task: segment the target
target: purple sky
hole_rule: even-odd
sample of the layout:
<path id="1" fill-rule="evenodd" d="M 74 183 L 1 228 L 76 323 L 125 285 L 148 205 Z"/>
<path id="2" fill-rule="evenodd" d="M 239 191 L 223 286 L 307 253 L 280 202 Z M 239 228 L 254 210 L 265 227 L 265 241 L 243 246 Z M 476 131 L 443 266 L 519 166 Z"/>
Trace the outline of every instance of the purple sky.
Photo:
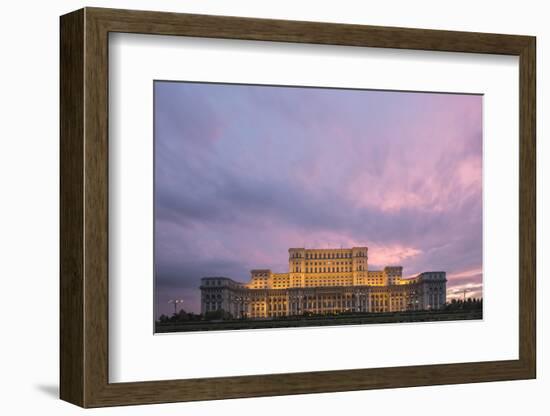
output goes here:
<path id="1" fill-rule="evenodd" d="M 252 268 L 270 268 L 276 272 L 287 272 L 288 247 L 331 248 L 365 245 L 369 247 L 369 269 L 402 264 L 405 277 L 432 270 L 448 271 L 448 297 L 467 285 L 471 291 L 469 296 L 481 296 L 482 277 L 482 96 L 379 91 L 164 82 L 155 82 L 155 272 L 160 314 L 172 311 L 167 299 L 182 298 L 187 311 L 199 311 L 199 279 L 203 276 L 226 276 L 245 283 Z"/>

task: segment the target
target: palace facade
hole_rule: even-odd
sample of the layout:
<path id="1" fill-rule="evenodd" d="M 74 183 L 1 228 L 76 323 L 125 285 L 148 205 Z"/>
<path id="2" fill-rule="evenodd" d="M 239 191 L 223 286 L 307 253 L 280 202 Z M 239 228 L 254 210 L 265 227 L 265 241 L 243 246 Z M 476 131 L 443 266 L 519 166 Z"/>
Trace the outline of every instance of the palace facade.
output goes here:
<path id="1" fill-rule="evenodd" d="M 388 266 L 381 270 L 368 270 L 368 247 L 355 247 L 346 249 L 317 249 L 289 248 L 288 273 L 275 273 L 268 269 L 252 269 L 249 283 L 241 283 L 226 277 L 202 277 L 201 282 L 201 313 L 223 310 L 236 318 L 267 318 L 308 314 L 327 314 L 367 312 L 388 312 L 442 309 L 446 302 L 446 273 L 442 271 L 422 273 L 413 278 L 403 279 L 401 266 Z"/>

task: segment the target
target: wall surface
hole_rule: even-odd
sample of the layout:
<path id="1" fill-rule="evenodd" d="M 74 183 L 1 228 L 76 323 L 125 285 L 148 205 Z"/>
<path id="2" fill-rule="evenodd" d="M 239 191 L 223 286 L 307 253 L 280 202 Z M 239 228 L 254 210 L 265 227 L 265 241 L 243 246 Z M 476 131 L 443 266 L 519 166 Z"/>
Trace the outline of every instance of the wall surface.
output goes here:
<path id="1" fill-rule="evenodd" d="M 545 141 L 544 119 L 550 95 L 549 77 L 550 29 L 545 2 L 535 1 L 395 1 L 373 2 L 341 0 L 337 1 L 239 0 L 222 2 L 213 0 L 173 1 L 79 1 L 55 0 L 44 2 L 21 1 L 3 3 L 0 28 L 2 35 L 0 153 L 0 187 L 3 196 L 0 206 L 0 271 L 2 342 L 0 346 L 0 380 L 2 395 L 0 406 L 3 414 L 43 414 L 62 415 L 79 414 L 83 410 L 58 400 L 58 152 L 58 89 L 59 85 L 58 16 L 84 6 L 95 6 L 288 19 L 536 35 L 538 44 L 538 215 L 538 304 L 539 356 L 537 380 L 345 393 L 282 397 L 90 410 L 88 414 L 116 415 L 209 414 L 305 414 L 326 415 L 347 412 L 358 414 L 456 415 L 473 414 L 549 414 L 550 365 L 544 350 L 549 333 L 544 314 L 543 299 L 548 299 L 550 286 L 544 281 L 548 262 L 543 256 L 543 241 L 549 240 L 550 227 L 541 214 L 549 209 L 549 189 L 542 190 L 549 177 L 550 147 Z"/>

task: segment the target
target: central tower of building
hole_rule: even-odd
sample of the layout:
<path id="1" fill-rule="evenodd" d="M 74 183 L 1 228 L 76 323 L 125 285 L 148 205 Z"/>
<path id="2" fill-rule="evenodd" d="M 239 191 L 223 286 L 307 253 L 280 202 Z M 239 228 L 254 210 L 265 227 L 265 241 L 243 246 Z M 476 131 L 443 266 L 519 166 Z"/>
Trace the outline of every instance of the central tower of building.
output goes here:
<path id="1" fill-rule="evenodd" d="M 346 249 L 316 249 L 294 248 L 289 248 L 289 265 L 290 287 L 334 286 L 349 286 L 362 285 L 367 283 L 368 273 L 368 247 L 354 247 Z"/>

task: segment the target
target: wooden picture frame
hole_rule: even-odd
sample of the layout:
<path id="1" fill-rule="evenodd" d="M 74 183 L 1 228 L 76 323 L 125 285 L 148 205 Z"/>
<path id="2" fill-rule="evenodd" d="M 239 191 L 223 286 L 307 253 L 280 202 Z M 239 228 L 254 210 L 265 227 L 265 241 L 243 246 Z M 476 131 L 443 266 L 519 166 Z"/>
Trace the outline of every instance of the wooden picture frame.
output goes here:
<path id="1" fill-rule="evenodd" d="M 61 70 L 60 111 L 61 159 L 60 328 L 60 395 L 62 399 L 83 407 L 93 407 L 296 394 L 525 379 L 536 378 L 536 242 L 535 55 L 535 37 L 523 36 L 322 23 L 92 8 L 86 8 L 61 16 L 60 63 Z M 288 42 L 509 55 L 518 56 L 520 69 L 519 115 L 520 125 L 519 246 L 519 359 L 515 360 L 348 370 L 124 383 L 110 383 L 108 377 L 108 107 L 108 36 L 111 32 Z"/>

